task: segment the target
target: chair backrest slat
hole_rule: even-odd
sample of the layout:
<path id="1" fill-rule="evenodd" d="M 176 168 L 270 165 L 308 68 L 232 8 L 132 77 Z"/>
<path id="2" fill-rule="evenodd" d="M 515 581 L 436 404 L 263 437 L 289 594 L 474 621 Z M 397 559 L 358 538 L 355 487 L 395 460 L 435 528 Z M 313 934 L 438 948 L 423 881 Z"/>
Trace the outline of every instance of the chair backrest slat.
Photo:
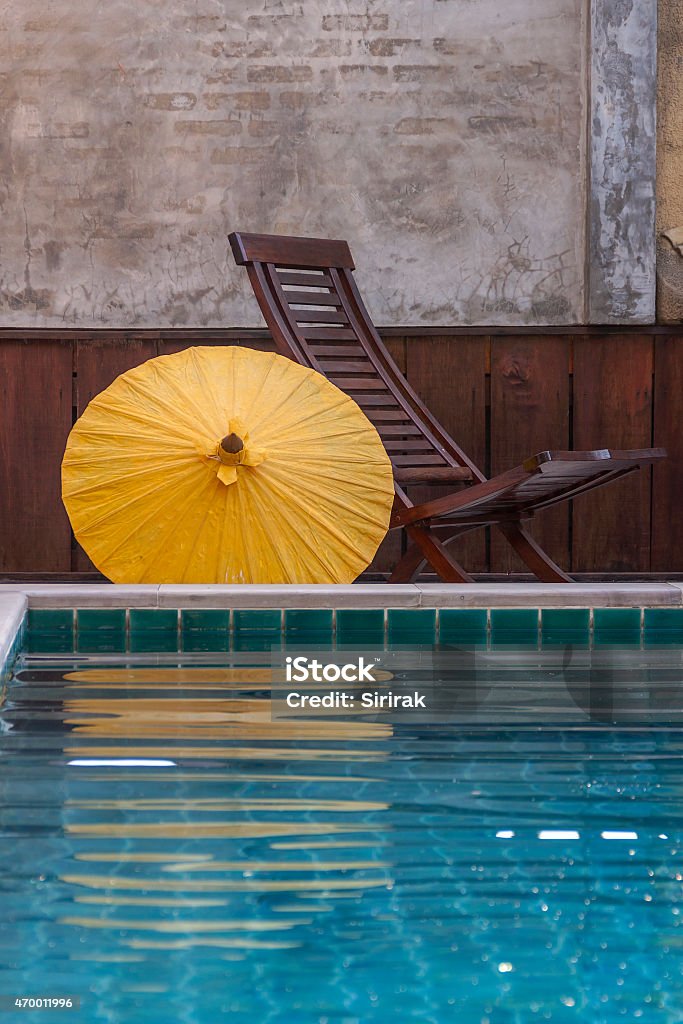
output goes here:
<path id="1" fill-rule="evenodd" d="M 305 333 L 306 339 L 309 343 L 314 342 L 354 343 L 357 347 L 358 341 L 354 332 L 343 328 L 336 329 L 330 328 L 307 327 Z"/>
<path id="2" fill-rule="evenodd" d="M 308 289 L 322 289 L 328 287 L 331 283 L 330 276 L 321 271 L 289 272 L 283 269 L 279 275 L 280 281 L 283 286 L 293 286 Z"/>
<path id="3" fill-rule="evenodd" d="M 425 422 L 430 435 L 435 437 L 450 453 L 455 463 L 471 470 L 473 479 L 482 483 L 487 479 L 483 473 L 447 433 L 422 402 L 403 376 L 379 336 L 359 293 L 351 272 L 347 269 L 341 271 L 346 287 L 360 318 L 364 324 L 371 347 L 382 359 L 385 365 L 396 381 L 401 383 L 405 394 L 415 412 L 417 422 Z"/>
<path id="4" fill-rule="evenodd" d="M 308 269 L 321 270 L 333 266 L 354 270 L 354 265 L 347 241 L 262 234 L 232 233 L 229 238 L 236 262 L 241 265 L 252 263 L 269 263 L 298 270 Z"/>
<path id="5" fill-rule="evenodd" d="M 423 467 L 427 478 L 430 469 L 467 467 L 476 481 L 486 479 L 437 422 L 405 380 L 377 333 L 352 278 L 353 261 L 346 241 L 234 233 L 229 237 L 237 263 L 246 266 L 257 299 L 278 349 L 283 354 L 324 374 L 359 404 L 383 437 L 392 438 L 386 444 L 396 469 L 408 466 Z"/>
<path id="6" fill-rule="evenodd" d="M 323 291 L 322 289 L 312 290 L 305 289 L 293 290 L 289 289 L 284 292 L 289 304 L 293 306 L 307 306 L 320 307 L 333 306 L 338 307 L 341 303 L 339 297 L 333 292 Z"/>

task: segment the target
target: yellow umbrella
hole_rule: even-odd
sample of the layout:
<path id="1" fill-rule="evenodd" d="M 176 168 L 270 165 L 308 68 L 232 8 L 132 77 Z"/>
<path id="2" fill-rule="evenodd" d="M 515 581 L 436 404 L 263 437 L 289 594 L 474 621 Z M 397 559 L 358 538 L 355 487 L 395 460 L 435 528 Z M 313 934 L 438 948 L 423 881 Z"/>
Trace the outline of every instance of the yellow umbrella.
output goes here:
<path id="1" fill-rule="evenodd" d="M 316 372 L 277 355 L 233 347 L 198 347 L 150 360 L 119 377 L 89 404 L 69 435 L 62 467 L 63 497 L 76 537 L 99 569 L 114 582 L 324 583 L 352 581 L 370 562 L 387 529 L 393 500 L 392 467 L 377 433 L 355 402 Z"/>

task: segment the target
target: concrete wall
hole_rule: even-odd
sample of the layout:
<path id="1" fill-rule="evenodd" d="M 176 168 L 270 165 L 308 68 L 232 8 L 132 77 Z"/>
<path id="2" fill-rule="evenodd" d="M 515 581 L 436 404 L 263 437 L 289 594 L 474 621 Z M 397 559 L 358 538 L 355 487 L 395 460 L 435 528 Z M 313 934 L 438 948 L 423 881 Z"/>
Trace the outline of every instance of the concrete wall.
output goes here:
<path id="1" fill-rule="evenodd" d="M 7 11 L 2 139 L 3 235 L 1 262 L 3 319 L 6 324 L 258 324 L 260 318 L 247 297 L 245 278 L 226 257 L 226 235 L 232 228 L 346 236 L 352 243 L 373 313 L 381 323 L 570 322 L 581 319 L 581 18 L 578 0 L 349 0 L 275 0 L 159 3 L 25 0 Z"/>
<path id="2" fill-rule="evenodd" d="M 181 0 L 167 5 L 141 0 L 27 1 L 4 8 L 0 139 L 2 238 L 0 253 L 0 323 L 6 326 L 257 325 L 261 322 L 241 271 L 227 258 L 226 235 L 233 228 L 349 238 L 372 313 L 380 324 L 570 324 L 592 319 L 586 259 L 586 182 L 592 173 L 585 155 L 586 115 L 604 100 L 587 94 L 587 20 L 581 0 L 277 0 Z M 600 242 L 608 246 L 613 223 L 603 216 L 619 198 L 620 176 L 633 171 L 609 150 L 592 158 L 610 160 L 613 196 L 601 209 Z M 647 318 L 644 305 L 627 297 L 613 317 L 603 302 L 596 316 L 617 321 Z M 594 5 L 640 8 L 653 0 L 593 0 Z"/>
<path id="3" fill-rule="evenodd" d="M 683 321 L 683 0 L 660 0 L 659 25 L 658 149 L 657 174 L 657 272 L 658 276 L 657 307 L 658 319 L 667 322 Z"/>
<path id="4" fill-rule="evenodd" d="M 657 0 L 591 0 L 590 137 L 589 166 L 590 185 L 588 231 L 588 318 L 591 323 L 646 323 L 654 321 L 656 268 L 655 239 L 656 98 L 657 81 Z"/>

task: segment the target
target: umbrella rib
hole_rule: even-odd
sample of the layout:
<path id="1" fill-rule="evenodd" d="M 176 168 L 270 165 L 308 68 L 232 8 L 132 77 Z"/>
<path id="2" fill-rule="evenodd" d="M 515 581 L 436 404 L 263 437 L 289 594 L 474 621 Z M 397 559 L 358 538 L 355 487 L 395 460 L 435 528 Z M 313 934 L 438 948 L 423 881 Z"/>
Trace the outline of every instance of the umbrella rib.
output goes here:
<path id="1" fill-rule="evenodd" d="M 169 548 L 169 535 L 177 530 L 178 524 L 183 518 L 182 513 L 190 506 L 197 502 L 204 492 L 222 486 L 215 478 L 208 480 L 199 492 L 191 491 L 186 501 L 177 509 L 177 514 L 169 524 L 161 539 L 157 544 L 156 549 L 151 560 L 147 563 L 146 572 L 155 564 L 160 552 L 165 557 Z M 206 516 L 200 518 L 200 533 L 206 521 Z M 193 542 L 193 549 L 196 542 L 196 533 Z M 207 495 L 206 505 L 211 500 Z"/>
<path id="2" fill-rule="evenodd" d="M 121 462 L 128 464 L 143 461 L 143 465 L 139 468 L 126 473 L 126 477 L 141 475 L 148 472 L 158 473 L 161 469 L 165 473 L 171 474 L 177 471 L 186 472 L 192 466 L 201 464 L 206 465 L 195 450 L 192 454 L 188 452 L 177 455 L 166 463 L 157 461 L 158 453 L 154 453 L 154 457 L 146 453 L 140 453 L 139 457 L 134 455 L 107 458 L 107 463 Z M 80 454 L 69 452 L 65 458 L 65 465 L 75 465 L 79 468 L 101 467 L 103 461 L 101 457 L 90 458 Z"/>
<path id="3" fill-rule="evenodd" d="M 274 353 L 270 353 L 271 359 L 266 372 L 262 379 L 249 407 L 244 409 L 244 419 L 247 420 L 251 415 L 257 401 L 259 401 L 274 367 L 278 365 L 277 359 Z M 258 429 L 258 425 L 261 423 L 262 419 L 256 417 L 253 422 L 248 425 L 254 429 Z M 267 414 L 269 418 L 277 407 L 270 406 L 267 410 Z M 234 391 L 233 393 L 233 401 L 234 399 Z"/>
<path id="4" fill-rule="evenodd" d="M 228 430 L 228 421 L 231 417 L 225 413 L 224 404 L 214 390 L 216 376 L 205 370 L 204 361 L 200 356 L 200 350 L 196 348 L 190 349 L 191 357 L 190 361 L 195 372 L 196 378 L 206 397 L 211 400 L 206 404 L 211 406 L 215 419 L 215 425 L 212 419 L 211 426 L 214 430 L 218 426 L 216 440 L 223 436 Z M 233 388 L 232 407 L 235 408 L 234 384 L 235 374 L 231 375 Z M 239 350 L 235 350 L 235 356 Z"/>
<path id="5" fill-rule="evenodd" d="M 78 497 L 102 490 L 102 485 L 100 481 L 99 483 L 94 483 L 75 489 L 64 488 L 64 495 L 70 497 Z M 141 480 L 155 471 L 150 467 L 143 470 L 136 470 L 126 475 L 126 482 L 133 478 Z M 140 495 L 136 495 L 127 501 L 118 505 L 115 512 L 135 504 L 140 500 Z M 180 477 L 187 476 L 187 467 L 178 467 L 175 473 L 169 469 L 168 476 L 176 476 Z"/>
<path id="6" fill-rule="evenodd" d="M 325 530 L 328 534 L 334 538 L 345 548 L 349 550 L 357 557 L 357 552 L 348 538 L 332 525 L 318 514 L 315 513 L 314 509 L 310 506 L 306 508 L 307 519 L 312 520 Z M 298 541 L 306 546 L 317 562 L 330 573 L 331 570 L 329 564 L 322 559 L 318 547 L 314 545 L 318 538 L 310 540 L 301 534 L 298 534 Z M 285 493 L 285 501 L 287 496 Z"/>
<path id="7" fill-rule="evenodd" d="M 150 514 L 135 523 L 135 533 L 140 533 L 141 529 L 151 520 L 158 516 L 160 512 L 178 498 L 174 492 L 168 499 L 161 504 L 155 507 Z M 176 514 L 171 521 L 169 525 L 171 530 L 176 530 L 179 522 L 182 518 L 181 513 L 187 506 L 197 499 L 197 495 L 196 491 L 191 491 L 188 500 L 176 510 Z M 113 547 L 108 550 L 108 558 L 113 554 L 120 550 L 130 539 L 129 535 Z M 87 527 L 79 533 L 82 534 L 90 531 Z M 117 508 L 111 515 L 117 515 L 119 509 Z M 103 517 L 100 522 L 104 521 L 107 517 Z"/>
<path id="8" fill-rule="evenodd" d="M 228 508 L 231 497 L 229 492 L 229 488 L 225 488 L 225 493 L 223 497 L 223 502 L 224 508 L 220 536 L 220 541 L 216 548 L 216 559 L 214 577 L 215 580 L 220 580 L 226 583 L 229 582 L 227 578 L 227 553 L 229 550 L 228 539 L 226 536 L 228 520 Z M 222 561 L 221 567 L 221 552 L 227 552 Z"/>
<path id="9" fill-rule="evenodd" d="M 372 515 L 367 511 L 358 508 L 350 502 L 354 496 L 350 496 L 348 501 L 343 501 L 328 490 L 325 495 L 327 501 L 336 508 L 342 509 L 346 512 L 352 511 L 355 517 L 366 519 L 369 522 L 373 523 L 377 522 L 377 517 Z M 269 477 L 269 481 L 271 485 L 277 483 L 279 494 L 286 494 L 285 483 L 280 484 L 275 473 L 271 470 Z M 317 485 L 319 490 L 322 482 L 319 476 L 312 481 Z M 391 505 L 387 503 L 389 509 Z M 391 482 L 391 476 L 388 481 Z"/>
<path id="10" fill-rule="evenodd" d="M 351 399 L 339 392 L 341 400 L 323 411 L 319 409 L 301 416 L 296 420 L 292 420 L 291 415 L 285 418 L 285 430 L 290 431 L 300 430 L 303 424 L 312 422 L 316 425 L 331 417 L 336 421 L 342 413 L 344 406 L 349 405 L 350 409 L 357 408 Z M 268 424 L 275 429 L 277 422 L 275 415 L 269 409 Z M 284 400 L 276 409 L 286 410 L 286 403 Z M 307 403 L 301 402 L 298 409 L 303 409 Z"/>
<path id="11" fill-rule="evenodd" d="M 339 429 L 338 423 L 334 423 L 335 429 L 329 429 L 326 433 L 322 423 L 319 419 L 316 423 L 316 431 L 308 436 L 295 428 L 286 431 L 282 431 L 278 434 L 278 438 L 291 449 L 313 445 L 322 445 L 329 441 L 340 442 L 355 446 L 367 447 L 372 450 L 376 450 L 377 444 L 374 437 L 371 442 L 367 436 L 367 431 L 359 424 L 344 430 Z"/>
<path id="12" fill-rule="evenodd" d="M 182 406 L 168 401 L 157 392 L 151 391 L 143 386 L 135 378 L 131 378 L 125 382 L 135 394 L 142 397 L 149 404 L 151 398 L 159 408 L 169 416 L 169 422 L 177 425 L 179 421 L 185 423 L 189 429 L 198 430 L 197 422 L 202 422 L 206 431 L 210 433 L 214 426 L 208 421 L 204 419 L 204 410 L 199 406 L 193 404 L 191 410 L 186 413 Z M 158 373 L 158 377 L 165 381 L 166 375 Z M 184 389 L 180 388 L 181 394 Z"/>
<path id="13" fill-rule="evenodd" d="M 253 526 L 258 532 L 262 544 L 269 549 L 271 556 L 278 564 L 283 581 L 290 582 L 296 581 L 297 573 L 292 574 L 291 564 L 291 557 L 286 559 L 280 547 L 276 547 L 270 534 L 267 529 L 267 521 L 261 517 L 251 520 Z M 247 488 L 241 489 L 238 493 L 238 501 L 243 508 L 245 503 L 244 499 L 248 496 L 249 492 L 255 490 L 258 496 L 258 490 L 248 485 Z M 245 550 L 245 554 L 250 567 L 250 578 L 254 578 L 253 574 L 254 570 L 249 546 Z M 247 477 L 249 484 L 253 481 L 254 477 Z M 289 532 L 286 537 L 289 543 Z M 259 549 L 254 544 L 254 550 Z"/>
<path id="14" fill-rule="evenodd" d="M 134 387 L 131 384 L 130 389 L 133 393 L 135 400 L 144 399 L 147 407 L 150 411 L 147 415 L 138 408 L 133 414 L 127 406 L 131 399 L 121 403 L 114 401 L 108 403 L 104 410 L 108 416 L 117 421 L 117 414 L 123 412 L 128 420 L 133 422 L 148 423 L 157 430 L 161 429 L 161 414 L 177 427 L 179 423 L 189 430 L 198 430 L 196 421 L 178 407 L 163 400 L 161 396 L 141 387 Z M 150 402 L 154 402 L 153 407 Z"/>
<path id="15" fill-rule="evenodd" d="M 306 417 L 292 421 L 292 410 L 288 407 L 297 401 L 296 396 L 303 388 L 307 388 L 309 383 L 308 379 L 304 379 L 299 381 L 293 389 L 285 394 L 283 394 L 278 402 L 265 408 L 263 414 L 259 419 L 255 420 L 254 427 L 256 430 L 265 418 L 268 424 L 268 432 L 275 431 L 279 412 L 283 409 L 288 410 L 289 414 L 286 418 L 286 422 L 295 430 L 299 423 L 311 417 Z M 305 368 L 307 373 L 313 374 L 317 371 L 309 370 Z M 304 403 L 299 402 L 297 406 L 300 410 Z M 298 364 L 291 364 L 295 366 Z"/>
<path id="16" fill-rule="evenodd" d="M 294 582 L 291 572 L 286 562 L 280 549 L 274 545 L 272 537 L 267 531 L 266 526 L 266 521 L 262 518 L 252 519 L 252 526 L 258 533 L 262 544 L 268 548 L 279 566 L 282 579 L 287 582 Z M 244 498 L 254 487 L 248 487 L 245 489 L 241 489 L 238 493 L 237 500 L 242 509 L 244 506 Z M 250 572 L 250 578 L 254 578 L 254 571 L 251 563 L 250 550 L 248 547 L 245 552 L 249 564 Z M 258 487 L 256 491 L 258 496 Z"/>
<path id="17" fill-rule="evenodd" d="M 200 518 L 198 527 L 194 535 L 191 546 L 186 559 L 186 565 L 183 571 L 183 575 L 182 582 L 186 582 L 187 573 L 187 569 L 192 563 L 192 557 L 205 527 L 207 521 L 205 516 Z M 230 488 L 220 484 L 219 486 L 225 491 L 224 500 L 225 506 L 224 510 L 222 532 L 225 530 L 225 525 L 228 518 L 228 506 L 230 499 Z M 215 546 L 218 553 L 223 549 L 222 544 Z M 221 492 L 216 492 L 219 496 Z"/>

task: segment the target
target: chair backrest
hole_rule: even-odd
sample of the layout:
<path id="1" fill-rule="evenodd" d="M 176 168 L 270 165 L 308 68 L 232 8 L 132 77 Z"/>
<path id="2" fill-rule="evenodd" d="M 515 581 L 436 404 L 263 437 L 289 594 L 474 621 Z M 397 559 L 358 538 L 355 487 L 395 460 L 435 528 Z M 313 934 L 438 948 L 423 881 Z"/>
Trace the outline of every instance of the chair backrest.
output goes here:
<path id="1" fill-rule="evenodd" d="M 485 477 L 432 416 L 404 378 L 380 338 L 363 303 L 353 279 L 354 262 L 346 241 L 257 234 L 232 233 L 229 238 L 236 263 L 246 266 L 256 298 L 280 353 L 322 373 L 360 405 L 379 433 L 392 461 L 397 482 L 443 483 L 466 478 L 483 481 Z"/>

